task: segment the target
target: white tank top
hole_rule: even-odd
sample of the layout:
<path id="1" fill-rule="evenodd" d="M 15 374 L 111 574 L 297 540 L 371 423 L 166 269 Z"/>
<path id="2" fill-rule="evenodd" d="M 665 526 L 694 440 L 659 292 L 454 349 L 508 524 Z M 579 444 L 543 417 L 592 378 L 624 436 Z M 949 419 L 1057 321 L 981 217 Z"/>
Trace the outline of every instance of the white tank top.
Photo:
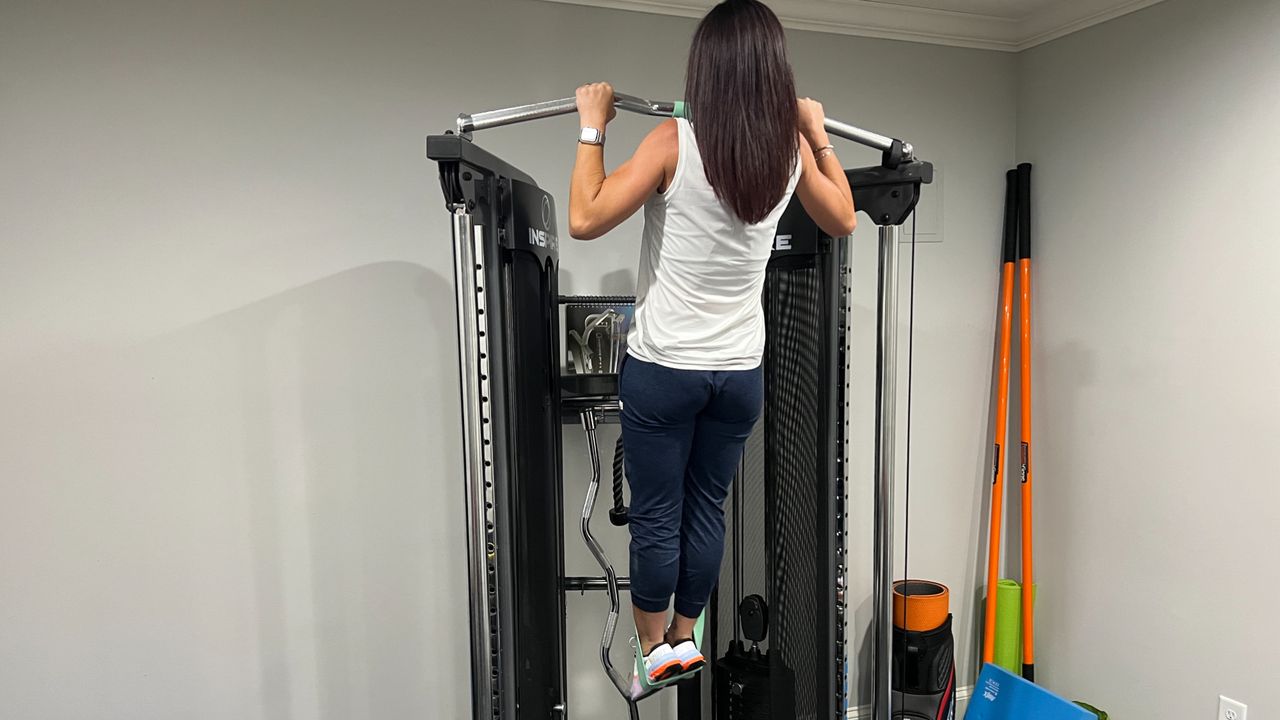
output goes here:
<path id="1" fill-rule="evenodd" d="M 674 177 L 664 193 L 656 193 L 644 205 L 645 222 L 639 267 L 635 313 L 628 335 L 628 352 L 635 358 L 672 368 L 696 370 L 752 370 L 761 364 L 765 341 L 765 326 L 761 297 L 766 269 L 773 247 L 777 225 L 797 185 L 801 169 L 799 154 L 784 197 L 761 223 L 747 224 L 717 198 L 706 177 L 693 128 L 686 119 L 678 119 L 678 159 Z"/>

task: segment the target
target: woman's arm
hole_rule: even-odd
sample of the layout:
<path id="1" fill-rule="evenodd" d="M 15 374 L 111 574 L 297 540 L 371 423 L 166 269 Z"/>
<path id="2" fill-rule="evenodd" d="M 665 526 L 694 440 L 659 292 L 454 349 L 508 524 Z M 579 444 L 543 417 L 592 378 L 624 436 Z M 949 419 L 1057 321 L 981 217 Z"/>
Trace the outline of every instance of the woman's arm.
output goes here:
<path id="1" fill-rule="evenodd" d="M 609 175 L 605 174 L 603 145 L 578 144 L 576 160 L 571 180 L 569 207 L 570 236 L 580 240 L 595 239 L 605 234 L 634 214 L 655 191 L 664 186 L 667 178 L 673 174 L 678 147 L 677 127 L 674 120 L 667 120 L 653 130 L 640 145 L 632 157 Z M 606 83 L 582 86 L 577 92 L 578 107 L 582 127 L 591 127 L 604 131 L 606 125 L 615 115 L 613 89 Z"/>
<path id="2" fill-rule="evenodd" d="M 856 211 L 847 177 L 833 150 L 828 147 L 829 139 L 824 126 L 825 116 L 822 104 L 807 98 L 800 101 L 800 115 L 802 174 L 795 191 L 806 211 L 822 230 L 833 237 L 841 237 L 851 234 L 856 226 Z"/>

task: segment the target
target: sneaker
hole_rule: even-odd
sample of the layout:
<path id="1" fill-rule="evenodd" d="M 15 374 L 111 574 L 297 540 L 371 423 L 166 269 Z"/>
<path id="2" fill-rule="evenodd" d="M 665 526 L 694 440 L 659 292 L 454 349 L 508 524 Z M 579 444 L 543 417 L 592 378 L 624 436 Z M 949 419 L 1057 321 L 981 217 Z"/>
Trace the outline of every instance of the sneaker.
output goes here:
<path id="1" fill-rule="evenodd" d="M 670 645 L 664 642 L 656 646 L 644 658 L 644 667 L 648 683 L 652 685 L 662 682 L 683 672 L 683 664 L 673 651 Z"/>
<path id="2" fill-rule="evenodd" d="M 676 644 L 673 648 L 673 652 L 682 665 L 682 673 L 691 673 L 700 669 L 707 664 L 705 659 L 698 647 L 692 640 L 686 640 Z"/>

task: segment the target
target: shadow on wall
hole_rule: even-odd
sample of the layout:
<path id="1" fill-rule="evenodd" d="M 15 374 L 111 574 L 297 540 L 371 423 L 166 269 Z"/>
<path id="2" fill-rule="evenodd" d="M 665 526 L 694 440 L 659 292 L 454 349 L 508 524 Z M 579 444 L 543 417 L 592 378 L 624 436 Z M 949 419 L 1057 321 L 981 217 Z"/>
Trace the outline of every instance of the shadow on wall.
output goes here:
<path id="1" fill-rule="evenodd" d="M 558 270 L 558 281 L 561 294 L 568 295 L 614 295 L 635 296 L 637 281 L 635 271 L 628 268 L 615 270 L 601 275 L 598 283 L 594 283 L 590 286 L 580 288 L 575 278 L 580 274 L 566 264 L 563 260 Z M 562 356 L 561 363 L 565 362 Z"/>
<path id="2" fill-rule="evenodd" d="M 1054 501 L 1069 488 L 1073 465 L 1069 459 L 1056 459 L 1052 464 L 1057 474 L 1042 486 L 1038 468 L 1043 466 L 1047 448 L 1051 454 L 1054 446 L 1077 447 L 1077 440 L 1067 434 L 1075 427 L 1070 421 L 1054 427 L 1044 423 L 1044 418 L 1075 418 L 1081 413 L 1072 405 L 1080 390 L 1090 385 L 1096 374 L 1096 357 L 1076 341 L 1052 348 L 1033 347 L 1036 374 L 1062 380 L 1069 391 L 1055 393 L 1049 400 L 1057 406 L 1053 414 L 1035 416 L 1033 430 L 1032 474 L 1035 509 L 1033 524 L 1035 549 L 1053 548 L 1053 554 L 1039 552 L 1034 569 L 1037 586 L 1049 575 L 1060 575 L 1058 568 L 1044 564 L 1046 559 L 1062 566 L 1074 562 L 1069 544 L 1055 541 L 1064 528 L 1074 527 L 1071 504 Z M 981 670 L 983 654 L 992 492 L 999 353 L 999 336 L 993 336 L 989 407 L 981 441 L 985 449 L 980 475 L 984 478 L 973 497 L 971 512 L 979 513 L 970 542 L 970 564 L 973 574 L 971 652 L 957 659 L 961 666 Z M 1019 311 L 1015 308 L 1012 326 L 1008 418 L 1003 444 L 1005 493 L 1002 514 L 1001 578 L 1022 579 L 1020 451 L 1021 374 L 1018 345 Z M 1036 608 L 1037 628 L 1046 616 L 1070 610 L 1052 599 L 1063 593 L 1039 593 Z M 1045 401 L 1042 384 L 1033 385 L 1033 404 Z M 999 296 L 994 301 L 998 318 Z"/>
<path id="3" fill-rule="evenodd" d="M 950 586 L 958 679 L 961 690 L 975 682 L 981 653 L 983 591 L 986 581 L 986 534 L 990 496 L 991 424 L 994 413 L 994 397 L 982 404 L 980 394 L 991 389 L 995 335 L 981 322 L 929 323 L 939 311 L 933 306 L 917 307 L 912 409 L 910 521 L 907 516 L 906 470 L 907 346 L 910 331 L 905 292 L 899 330 L 898 475 L 895 492 L 895 577 L 924 577 L 941 581 Z M 872 579 L 874 472 L 876 307 L 874 277 L 855 281 L 851 320 L 853 332 L 851 366 L 848 598 L 850 609 L 851 705 L 866 707 L 871 703 L 874 661 Z M 992 364 L 973 371 L 971 363 L 960 375 L 945 375 L 946 386 L 938 386 L 939 376 L 930 372 L 929 359 L 937 357 L 937 348 L 960 349 L 978 358 L 986 347 Z M 855 257 L 855 273 L 876 269 L 873 247 L 860 265 Z M 973 389 L 974 405 L 958 400 Z"/>
<path id="4" fill-rule="evenodd" d="M 320 715 L 331 718 L 404 716 L 434 709 L 429 678 L 449 675 L 447 668 L 433 666 L 430 648 L 466 646 L 466 632 L 453 639 L 435 636 L 466 624 L 466 616 L 452 611 L 466 594 L 464 563 L 448 561 L 465 554 L 441 552 L 460 543 L 464 535 L 462 488 L 458 481 L 457 375 L 430 376 L 426 369 L 456 367 L 452 316 L 453 294 L 452 281 L 409 263 L 388 263 L 356 269 L 272 299 L 276 307 L 254 306 L 261 323 L 240 325 L 251 332 L 241 357 L 264 372 L 242 374 L 246 449 L 244 473 L 251 504 L 260 639 L 264 650 L 285 650 L 293 645 L 287 622 L 293 608 L 310 606 L 315 627 L 298 633 L 313 641 Z M 288 567 L 287 557 L 304 548 L 309 574 Z M 457 668 L 454 685 L 468 686 L 464 668 Z M 264 696 L 268 708 L 289 699 Z"/>
<path id="5" fill-rule="evenodd" d="M 467 646 L 466 576 L 460 463 L 452 282 L 417 265 L 396 262 L 355 268 L 118 351 L 43 363 L 15 386 L 22 418 L 8 421 L 26 440 L 11 439 L 16 463 L 32 489 L 11 497 L 0 518 L 23 543 L 23 559 L 4 563 L 7 576 L 25 587 L 19 603 L 0 611 L 1 624 L 16 628 L 0 655 L 7 677 L 0 685 L 19 715 L 92 715 L 144 718 L 372 718 L 449 716 L 469 703 L 469 671 L 437 650 Z M 42 686 L 93 661 L 96 682 L 66 689 L 57 706 L 20 688 Z M 76 454 L 56 451 L 65 437 L 75 437 Z"/>
<path id="6" fill-rule="evenodd" d="M 989 564 L 992 489 L 994 484 L 993 465 L 996 453 L 994 448 L 1000 354 L 999 330 L 1001 299 L 1000 288 L 996 287 L 991 306 L 995 315 L 992 327 L 996 329 L 991 336 L 991 362 L 989 372 L 985 379 L 989 390 L 986 420 L 981 427 L 981 437 L 977 439 L 977 446 L 984 448 L 981 458 L 982 462 L 976 473 L 981 480 L 976 484 L 969 511 L 976 516 L 969 542 L 969 566 L 973 571 L 971 596 L 972 620 L 970 626 L 969 653 L 965 656 L 957 655 L 958 668 L 973 668 L 972 677 L 976 678 L 983 665 L 986 600 Z M 1002 555 L 1002 567 L 1011 567 L 1007 555 Z M 1019 437 L 1015 433 L 1005 433 L 1003 445 L 1007 445 L 1007 437 Z M 1016 395 L 1015 385 L 1010 385 L 1010 399 Z M 1010 506 L 1006 503 L 1003 515 L 1008 519 Z M 1002 462 L 1006 462 L 1010 456 L 1006 446 Z M 1006 465 L 1006 487 L 1010 484 L 1007 473 L 1010 466 Z M 1011 347 L 1016 347 L 1017 343 L 1014 337 Z M 1010 327 L 1016 333 L 1017 324 Z M 1002 573 L 1000 577 L 1008 577 L 1008 573 Z"/>
<path id="7" fill-rule="evenodd" d="M 1062 449 L 1084 447 L 1095 441 L 1094 437 L 1110 430 L 1103 427 L 1083 428 L 1078 419 L 1092 416 L 1097 411 L 1081 405 L 1081 400 L 1096 392 L 1099 354 L 1086 343 L 1075 339 L 1045 347 L 1036 357 L 1037 365 L 1032 371 L 1052 382 L 1037 384 L 1035 391 L 1048 390 L 1032 399 L 1053 411 L 1037 413 L 1033 439 L 1037 455 L 1033 460 L 1035 491 L 1036 578 L 1041 590 L 1036 610 L 1037 628 L 1046 628 L 1037 634 L 1037 675 L 1057 684 L 1053 689 L 1062 692 L 1070 689 L 1061 685 L 1060 675 L 1054 675 L 1054 660 L 1073 651 L 1086 652 L 1087 641 L 1072 648 L 1053 636 L 1052 629 L 1065 627 L 1087 627 L 1092 625 L 1094 608 L 1090 603 L 1061 601 L 1082 590 L 1069 586 L 1064 578 L 1085 576 L 1090 566 L 1096 562 L 1076 539 L 1079 529 L 1089 525 L 1090 502 L 1080 499 L 1080 480 L 1088 465 Z M 1111 702 L 1103 697 L 1091 697 L 1094 702 Z M 1038 471 L 1046 467 L 1053 469 L 1051 475 Z"/>
<path id="8" fill-rule="evenodd" d="M 978 446 L 984 448 L 977 474 L 981 481 L 975 487 L 971 508 L 976 517 L 969 545 L 970 551 L 968 567 L 972 568 L 973 578 L 971 601 L 973 612 L 968 656 L 956 658 L 962 667 L 972 667 L 975 679 L 983 664 L 984 640 L 990 548 L 992 497 L 993 492 L 1000 355 L 1001 288 L 997 285 L 992 296 L 991 365 L 985 381 L 989 389 L 986 421 L 982 426 Z M 1021 568 L 1020 399 L 1019 311 L 1015 302 L 1010 327 L 1010 359 L 1006 426 L 999 435 L 1005 486 L 1001 512 L 1001 527 L 997 529 L 1001 537 L 1000 577 L 1021 581 Z"/>
<path id="9" fill-rule="evenodd" d="M 634 272 L 629 269 L 620 269 L 605 274 L 600 281 L 603 294 L 614 295 L 635 295 L 637 280 Z"/>

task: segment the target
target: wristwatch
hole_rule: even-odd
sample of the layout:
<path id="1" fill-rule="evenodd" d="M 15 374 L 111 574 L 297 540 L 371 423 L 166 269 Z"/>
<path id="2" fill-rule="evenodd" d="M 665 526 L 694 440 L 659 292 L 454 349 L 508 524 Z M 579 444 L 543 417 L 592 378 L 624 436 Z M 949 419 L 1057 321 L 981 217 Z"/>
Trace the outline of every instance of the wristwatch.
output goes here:
<path id="1" fill-rule="evenodd" d="M 582 127 L 578 139 L 579 143 L 591 145 L 604 145 L 604 135 L 602 130 L 591 127 Z"/>

